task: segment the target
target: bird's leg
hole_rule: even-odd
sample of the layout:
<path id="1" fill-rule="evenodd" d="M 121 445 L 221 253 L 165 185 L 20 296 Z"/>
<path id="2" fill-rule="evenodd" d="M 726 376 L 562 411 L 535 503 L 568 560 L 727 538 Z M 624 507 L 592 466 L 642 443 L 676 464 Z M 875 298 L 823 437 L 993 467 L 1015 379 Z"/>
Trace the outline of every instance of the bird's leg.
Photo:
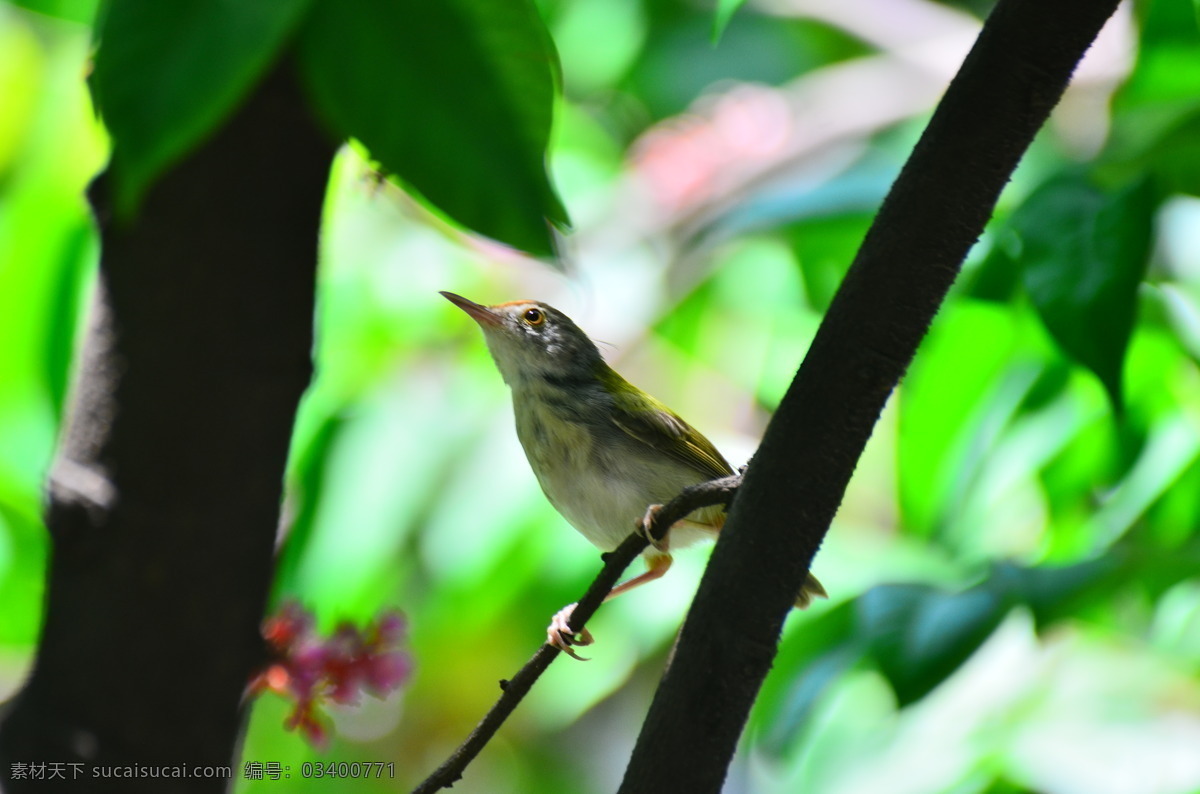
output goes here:
<path id="1" fill-rule="evenodd" d="M 661 510 L 663 506 L 659 504 L 653 504 L 648 507 L 644 516 L 637 526 L 638 531 L 642 534 L 653 547 L 665 555 L 669 548 L 669 533 L 660 539 L 656 539 L 651 532 L 651 526 L 654 519 Z"/>
<path id="2" fill-rule="evenodd" d="M 571 646 L 584 646 L 592 644 L 594 639 L 591 633 L 585 628 L 576 634 L 569 628 L 569 622 L 577 603 L 572 603 L 558 611 L 553 617 L 547 629 L 547 643 L 558 648 L 577 660 L 586 661 L 587 659 L 577 654 Z M 647 558 L 647 571 L 613 588 L 605 597 L 606 602 L 625 592 L 663 576 L 672 564 L 671 556 L 665 554 Z"/>
<path id="3" fill-rule="evenodd" d="M 647 570 L 643 573 L 629 580 L 614 587 L 605 598 L 606 602 L 625 592 L 662 577 L 670 568 L 673 560 L 669 553 L 646 558 Z"/>

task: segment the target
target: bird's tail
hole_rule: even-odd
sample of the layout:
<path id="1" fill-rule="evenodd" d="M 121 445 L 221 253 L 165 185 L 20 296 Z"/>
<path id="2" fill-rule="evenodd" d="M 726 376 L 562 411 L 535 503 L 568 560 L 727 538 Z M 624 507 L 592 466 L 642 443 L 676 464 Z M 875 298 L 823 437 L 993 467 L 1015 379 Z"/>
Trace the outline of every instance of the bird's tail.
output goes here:
<path id="1" fill-rule="evenodd" d="M 814 598 L 827 598 L 828 594 L 823 586 L 811 572 L 807 572 L 806 580 L 799 593 L 794 604 L 795 608 L 803 609 L 808 607 L 812 602 Z"/>

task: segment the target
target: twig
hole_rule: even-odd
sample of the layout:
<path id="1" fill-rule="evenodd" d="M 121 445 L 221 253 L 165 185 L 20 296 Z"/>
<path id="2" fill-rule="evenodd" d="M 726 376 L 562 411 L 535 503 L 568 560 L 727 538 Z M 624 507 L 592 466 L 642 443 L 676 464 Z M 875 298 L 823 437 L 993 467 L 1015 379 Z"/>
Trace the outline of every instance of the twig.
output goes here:
<path id="1" fill-rule="evenodd" d="M 560 652 L 558 648 L 545 643 L 512 679 L 500 681 L 501 696 L 468 737 L 437 770 L 413 790 L 413 794 L 429 794 L 451 786 L 461 778 L 467 766 L 482 750 L 532 687 L 535 682 Z M 629 535 L 617 549 L 602 556 L 604 566 L 577 605 L 569 621 L 569 628 L 576 633 L 580 632 L 599 607 L 625 570 L 650 543 L 640 528 Z M 647 530 L 656 540 L 665 537 L 671 526 L 695 510 L 719 504 L 729 506 L 741 482 L 741 473 L 688 487 L 653 515 Z"/>

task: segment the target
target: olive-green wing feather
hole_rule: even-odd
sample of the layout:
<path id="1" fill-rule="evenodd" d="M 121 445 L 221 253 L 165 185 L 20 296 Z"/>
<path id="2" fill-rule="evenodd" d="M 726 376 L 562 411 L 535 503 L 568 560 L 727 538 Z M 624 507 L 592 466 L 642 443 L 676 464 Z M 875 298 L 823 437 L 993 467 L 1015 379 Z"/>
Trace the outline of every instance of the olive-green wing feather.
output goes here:
<path id="1" fill-rule="evenodd" d="M 659 401 L 630 385 L 617 372 L 610 370 L 604 375 L 612 381 L 606 384 L 614 399 L 613 422 L 628 435 L 671 456 L 695 470 L 706 479 L 716 479 L 733 473 L 732 467 L 708 439 Z"/>

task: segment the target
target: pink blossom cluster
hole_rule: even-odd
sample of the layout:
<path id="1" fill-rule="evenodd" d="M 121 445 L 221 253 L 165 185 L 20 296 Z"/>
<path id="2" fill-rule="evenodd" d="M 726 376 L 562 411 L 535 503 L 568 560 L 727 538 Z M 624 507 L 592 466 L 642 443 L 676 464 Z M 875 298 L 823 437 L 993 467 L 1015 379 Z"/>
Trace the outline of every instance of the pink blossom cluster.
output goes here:
<path id="1" fill-rule="evenodd" d="M 323 701 L 349 706 L 357 703 L 360 690 L 381 698 L 402 685 L 412 670 L 411 656 L 397 648 L 407 633 L 405 620 L 398 611 L 387 611 L 362 630 L 347 622 L 340 623 L 329 637 L 323 638 L 316 633 L 313 616 L 296 602 L 286 602 L 279 611 L 264 622 L 262 632 L 268 648 L 268 662 L 249 684 L 250 694 L 272 691 L 295 702 L 295 707 L 284 724 L 288 730 L 299 730 L 314 746 L 325 747 L 330 734 L 319 708 Z"/>

